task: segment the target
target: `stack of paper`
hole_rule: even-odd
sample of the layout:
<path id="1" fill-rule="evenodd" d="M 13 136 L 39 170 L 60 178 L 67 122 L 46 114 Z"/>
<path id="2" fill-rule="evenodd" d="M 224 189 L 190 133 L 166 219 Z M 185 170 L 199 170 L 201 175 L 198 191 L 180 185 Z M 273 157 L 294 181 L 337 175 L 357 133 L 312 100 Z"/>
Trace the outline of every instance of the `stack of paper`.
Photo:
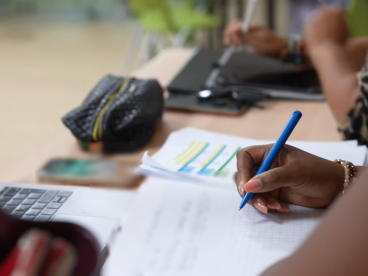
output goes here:
<path id="1" fill-rule="evenodd" d="M 229 187 L 233 188 L 233 175 L 236 170 L 236 154 L 241 148 L 258 145 L 274 143 L 276 141 L 266 141 L 240 138 L 232 136 L 205 131 L 193 128 L 185 128 L 171 134 L 162 148 L 156 154 L 151 157 L 145 154 L 140 168 L 143 173 L 154 175 L 181 179 L 185 179 L 192 182 L 209 183 L 215 186 L 228 188 Z M 366 156 L 366 146 L 358 146 L 356 141 L 332 142 L 316 142 L 290 141 L 286 143 L 313 154 L 329 160 L 342 159 L 347 160 L 357 165 L 364 165 Z"/>

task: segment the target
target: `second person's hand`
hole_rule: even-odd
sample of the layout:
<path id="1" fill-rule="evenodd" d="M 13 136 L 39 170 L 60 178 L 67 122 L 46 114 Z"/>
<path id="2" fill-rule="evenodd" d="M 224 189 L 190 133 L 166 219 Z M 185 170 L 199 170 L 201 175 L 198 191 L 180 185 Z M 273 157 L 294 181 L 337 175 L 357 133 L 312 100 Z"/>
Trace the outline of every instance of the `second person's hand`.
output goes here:
<path id="1" fill-rule="evenodd" d="M 343 189 L 344 174 L 344 170 L 339 164 L 313 155 L 286 144 L 274 162 L 270 170 L 255 177 L 254 176 L 269 153 L 273 145 L 265 145 L 246 148 L 239 151 L 237 155 L 237 171 L 235 175 L 235 180 L 239 194 L 242 198 L 246 192 L 251 192 L 255 194 L 249 203 L 265 214 L 270 210 L 288 213 L 289 209 L 286 203 L 290 203 L 307 207 L 319 208 L 328 206 Z"/>
<path id="2" fill-rule="evenodd" d="M 349 30 L 348 25 L 346 19 L 346 15 L 344 10 L 331 6 L 326 6 L 315 16 L 306 24 L 305 31 L 305 41 L 307 46 L 309 50 L 317 49 L 321 45 L 336 45 L 343 46 L 349 38 Z"/>
<path id="3" fill-rule="evenodd" d="M 224 33 L 224 41 L 225 45 L 230 46 L 250 45 L 258 54 L 264 55 L 272 57 L 280 57 L 282 49 L 284 48 L 286 43 L 286 39 L 277 35 L 267 28 L 263 26 L 257 25 L 251 25 L 247 32 L 243 32 L 243 22 L 239 21 L 230 24 L 226 29 Z"/>

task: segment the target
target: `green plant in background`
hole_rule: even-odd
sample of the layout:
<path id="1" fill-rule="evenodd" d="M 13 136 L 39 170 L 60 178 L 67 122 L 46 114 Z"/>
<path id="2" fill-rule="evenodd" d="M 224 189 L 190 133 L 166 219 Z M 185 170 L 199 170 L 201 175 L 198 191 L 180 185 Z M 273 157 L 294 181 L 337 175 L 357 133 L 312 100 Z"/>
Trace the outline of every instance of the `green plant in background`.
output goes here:
<path id="1" fill-rule="evenodd" d="M 350 2 L 348 14 L 348 21 L 350 26 L 351 32 L 351 36 L 354 37 L 368 36 L 368 1 L 366 0 L 352 0 Z"/>
<path id="2" fill-rule="evenodd" d="M 187 0 L 173 0 L 169 1 L 163 0 L 129 0 L 128 2 L 137 18 L 140 23 L 146 31 L 159 34 L 176 34 L 185 29 L 191 32 L 201 29 L 215 28 L 220 25 L 220 20 L 204 11 L 203 10 L 199 11 L 195 2 Z"/>
<path id="3" fill-rule="evenodd" d="M 13 4 L 22 3 L 32 3 L 36 4 L 53 3 L 65 4 L 66 3 L 79 4 L 83 4 L 102 3 L 115 3 L 115 4 L 119 1 L 113 0 L 0 0 L 0 4 L 5 3 L 15 3 Z"/>

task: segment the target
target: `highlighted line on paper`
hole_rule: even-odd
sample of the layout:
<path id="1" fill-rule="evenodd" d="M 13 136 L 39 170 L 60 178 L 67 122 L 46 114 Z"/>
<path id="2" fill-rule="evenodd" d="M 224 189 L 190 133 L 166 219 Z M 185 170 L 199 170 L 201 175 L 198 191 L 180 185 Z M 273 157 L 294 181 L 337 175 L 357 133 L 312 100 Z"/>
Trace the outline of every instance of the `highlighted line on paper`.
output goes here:
<path id="1" fill-rule="evenodd" d="M 193 153 L 196 153 L 198 149 L 202 144 L 202 142 L 196 142 L 196 145 L 185 154 L 184 155 L 181 159 L 176 162 L 176 165 L 185 164 L 187 161 L 189 157 L 189 161 L 191 158 L 192 155 L 193 157 Z"/>
<path id="2" fill-rule="evenodd" d="M 180 154 L 175 158 L 175 160 L 179 160 L 188 153 L 197 142 L 196 141 L 192 141 L 190 145 Z"/>
<path id="3" fill-rule="evenodd" d="M 228 174 L 228 172 L 225 172 L 224 169 L 231 161 L 236 155 L 237 153 L 241 148 L 242 147 L 238 147 L 236 150 L 231 156 L 220 168 L 220 169 L 215 172 L 214 176 L 217 177 L 226 177 Z"/>
<path id="4" fill-rule="evenodd" d="M 192 155 L 188 162 L 180 169 L 178 170 L 181 171 L 186 171 L 186 169 L 189 165 L 192 162 L 206 150 L 209 145 L 209 143 L 204 143 L 197 151 L 194 155 Z"/>
<path id="5" fill-rule="evenodd" d="M 226 147 L 226 145 L 222 145 L 209 159 L 207 162 L 203 164 L 200 171 L 204 171 L 219 155 L 223 152 Z"/>

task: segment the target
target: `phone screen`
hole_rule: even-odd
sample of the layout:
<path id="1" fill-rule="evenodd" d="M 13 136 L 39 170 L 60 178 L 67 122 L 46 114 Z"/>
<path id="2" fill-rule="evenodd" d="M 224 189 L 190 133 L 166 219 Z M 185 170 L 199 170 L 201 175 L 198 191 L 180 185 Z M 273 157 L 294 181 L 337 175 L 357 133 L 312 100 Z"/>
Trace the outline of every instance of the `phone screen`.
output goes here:
<path id="1" fill-rule="evenodd" d="M 43 167 L 40 172 L 41 175 L 46 175 L 59 177 L 64 178 L 83 178 L 90 179 L 88 178 L 101 179 L 111 178 L 110 177 L 118 172 L 119 168 L 118 164 L 114 162 L 106 161 L 82 160 L 76 159 L 53 159 Z"/>

